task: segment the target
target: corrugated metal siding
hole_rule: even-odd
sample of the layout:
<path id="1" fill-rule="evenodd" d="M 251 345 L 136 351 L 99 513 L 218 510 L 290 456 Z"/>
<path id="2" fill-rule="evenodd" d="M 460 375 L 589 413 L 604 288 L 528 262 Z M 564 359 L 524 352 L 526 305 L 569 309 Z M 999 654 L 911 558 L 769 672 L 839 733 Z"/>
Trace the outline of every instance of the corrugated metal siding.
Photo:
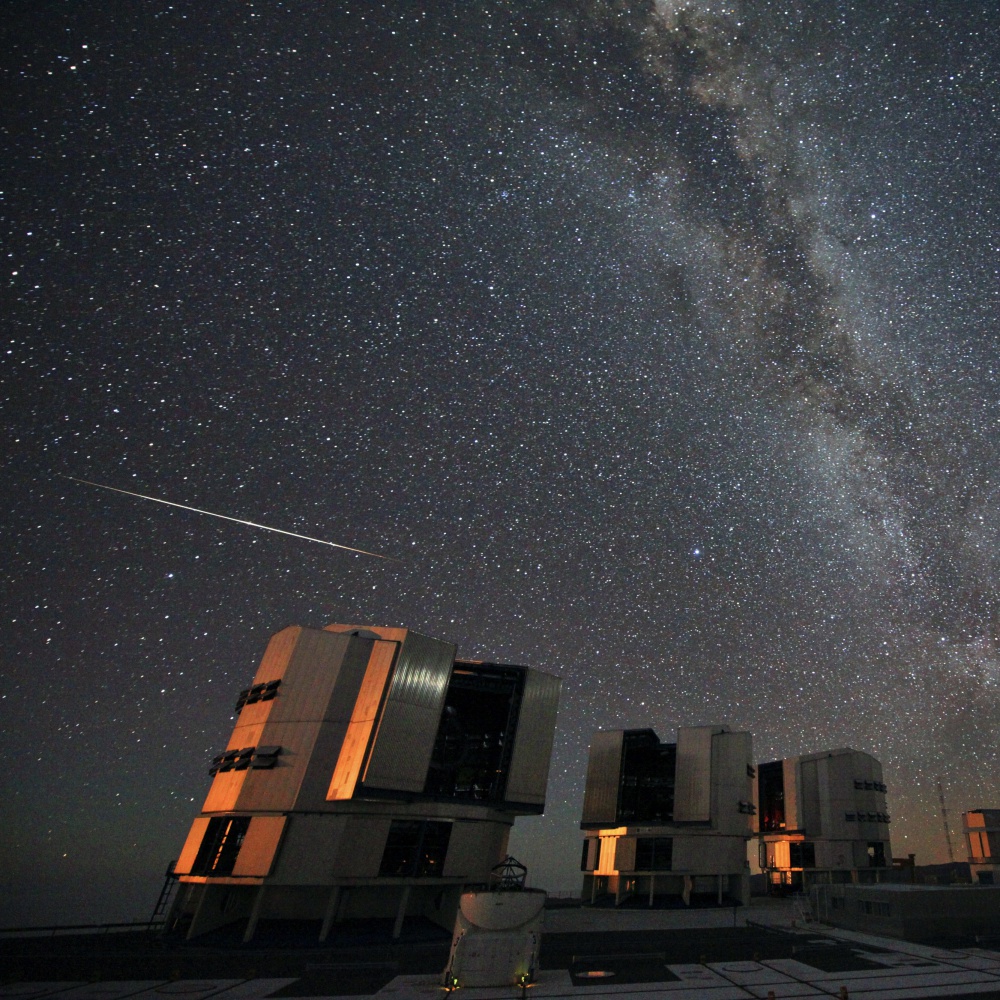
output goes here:
<path id="1" fill-rule="evenodd" d="M 505 800 L 509 802 L 543 806 L 544 802 L 550 765 L 561 682 L 558 677 L 536 670 L 528 669 L 518 718 L 513 755 L 506 785 Z"/>
<path id="2" fill-rule="evenodd" d="M 582 819 L 582 826 L 614 826 L 617 822 L 618 796 L 621 767 L 623 730 L 595 732 L 590 747 Z"/>
<path id="3" fill-rule="evenodd" d="M 419 792 L 423 790 L 450 677 L 456 649 L 454 645 L 409 631 L 398 656 L 390 687 L 362 779 L 363 786 L 385 790 Z"/>
<path id="4" fill-rule="evenodd" d="M 718 730 L 711 727 L 683 727 L 678 729 L 674 816 L 675 822 L 704 822 L 711 820 L 711 780 L 712 740 L 713 732 Z"/>

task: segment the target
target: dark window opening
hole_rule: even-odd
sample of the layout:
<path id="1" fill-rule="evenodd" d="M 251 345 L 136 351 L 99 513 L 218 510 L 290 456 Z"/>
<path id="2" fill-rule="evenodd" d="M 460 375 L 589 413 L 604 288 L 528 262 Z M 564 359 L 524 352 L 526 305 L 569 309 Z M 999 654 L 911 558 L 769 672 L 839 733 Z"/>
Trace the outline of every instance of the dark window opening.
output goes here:
<path id="1" fill-rule="evenodd" d="M 790 868 L 815 868 L 816 864 L 815 857 L 815 844 L 807 842 L 792 842 L 789 844 Z"/>
<path id="2" fill-rule="evenodd" d="M 881 842 L 869 842 L 867 850 L 869 867 L 886 867 L 885 844 Z"/>
<path id="3" fill-rule="evenodd" d="M 617 816 L 617 823 L 669 822 L 673 819 L 676 761 L 676 744 L 661 744 L 653 730 L 632 730 L 624 732 Z"/>
<path id="4" fill-rule="evenodd" d="M 638 838 L 636 842 L 636 850 L 635 871 L 659 871 L 670 870 L 672 866 L 672 838 Z"/>
<path id="5" fill-rule="evenodd" d="M 213 817 L 209 822 L 201 844 L 191 869 L 191 875 L 209 876 L 207 875 L 227 876 L 232 874 L 237 857 L 250 823 L 250 817 Z"/>
<path id="6" fill-rule="evenodd" d="M 776 832 L 786 828 L 784 796 L 784 769 L 782 760 L 775 762 L 760 764 L 758 770 L 759 829 L 763 832 Z"/>
<path id="7" fill-rule="evenodd" d="M 432 796 L 480 801 L 503 801 L 513 751 L 525 675 L 523 669 L 489 664 L 470 664 L 456 661 L 451 677 L 426 779 L 424 793 Z"/>
<path id="8" fill-rule="evenodd" d="M 452 826 L 451 822 L 392 820 L 379 871 L 380 876 L 430 877 L 442 875 Z"/>

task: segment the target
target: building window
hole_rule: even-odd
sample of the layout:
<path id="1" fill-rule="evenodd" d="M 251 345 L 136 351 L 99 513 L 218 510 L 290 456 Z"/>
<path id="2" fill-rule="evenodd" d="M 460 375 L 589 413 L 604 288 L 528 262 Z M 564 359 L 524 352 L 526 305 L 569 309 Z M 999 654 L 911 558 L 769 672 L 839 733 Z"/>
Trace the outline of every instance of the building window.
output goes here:
<path id="1" fill-rule="evenodd" d="M 636 838 L 635 871 L 659 871 L 670 870 L 672 866 L 672 838 Z"/>
<path id="2" fill-rule="evenodd" d="M 775 832 L 783 830 L 786 826 L 784 796 L 784 770 L 782 760 L 759 765 L 758 772 L 759 827 L 762 832 Z"/>
<path id="3" fill-rule="evenodd" d="M 525 676 L 523 668 L 488 664 L 472 664 L 456 661 L 449 683 L 424 788 L 425 794 L 438 798 L 494 802 L 503 801 L 514 747 Z"/>
<path id="4" fill-rule="evenodd" d="M 792 868 L 815 868 L 816 864 L 815 857 L 815 844 L 808 842 L 791 842 L 789 845 L 789 855 L 790 861 L 789 866 Z"/>
<path id="5" fill-rule="evenodd" d="M 238 854 L 250 823 L 250 817 L 213 817 L 209 821 L 200 847 L 192 866 L 191 874 L 202 876 L 227 876 L 232 874 Z"/>
<path id="6" fill-rule="evenodd" d="M 379 871 L 379 876 L 426 877 L 442 876 L 452 826 L 451 822 L 429 821 L 392 820 Z"/>
<path id="7" fill-rule="evenodd" d="M 885 843 L 880 842 L 870 842 L 867 847 L 868 861 L 869 867 L 886 867 Z"/>
<path id="8" fill-rule="evenodd" d="M 624 731 L 617 814 L 617 823 L 624 824 L 668 822 L 673 819 L 676 760 L 676 744 L 661 744 L 655 733 L 649 729 Z"/>

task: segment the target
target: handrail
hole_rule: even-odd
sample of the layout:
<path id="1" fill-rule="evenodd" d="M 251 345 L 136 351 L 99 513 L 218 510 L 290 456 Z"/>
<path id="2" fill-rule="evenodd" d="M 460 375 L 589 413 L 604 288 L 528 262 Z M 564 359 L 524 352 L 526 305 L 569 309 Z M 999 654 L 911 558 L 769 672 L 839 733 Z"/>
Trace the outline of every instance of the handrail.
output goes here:
<path id="1" fill-rule="evenodd" d="M 143 931 L 148 932 L 165 926 L 165 921 L 130 921 L 93 924 L 74 924 L 42 925 L 15 927 L 0 927 L 0 936 L 11 936 L 15 935 L 32 936 L 42 936 L 46 934 L 53 937 L 61 933 L 97 933 L 108 934 L 109 932 L 120 933 L 130 930 Z"/>

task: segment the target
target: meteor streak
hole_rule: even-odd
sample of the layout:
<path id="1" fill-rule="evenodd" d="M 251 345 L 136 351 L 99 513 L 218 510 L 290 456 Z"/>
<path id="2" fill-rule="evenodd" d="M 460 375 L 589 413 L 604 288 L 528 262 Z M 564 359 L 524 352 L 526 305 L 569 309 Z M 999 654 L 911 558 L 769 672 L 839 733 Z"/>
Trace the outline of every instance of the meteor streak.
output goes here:
<path id="1" fill-rule="evenodd" d="M 249 521 L 142 494 L 121 489 L 94 482 L 60 474 L 60 477 L 79 483 L 110 491 L 159 503 L 185 510 L 214 517 L 235 523 L 281 534 L 295 538 L 344 550 L 392 562 L 400 562 L 398 559 L 356 548 Z"/>

